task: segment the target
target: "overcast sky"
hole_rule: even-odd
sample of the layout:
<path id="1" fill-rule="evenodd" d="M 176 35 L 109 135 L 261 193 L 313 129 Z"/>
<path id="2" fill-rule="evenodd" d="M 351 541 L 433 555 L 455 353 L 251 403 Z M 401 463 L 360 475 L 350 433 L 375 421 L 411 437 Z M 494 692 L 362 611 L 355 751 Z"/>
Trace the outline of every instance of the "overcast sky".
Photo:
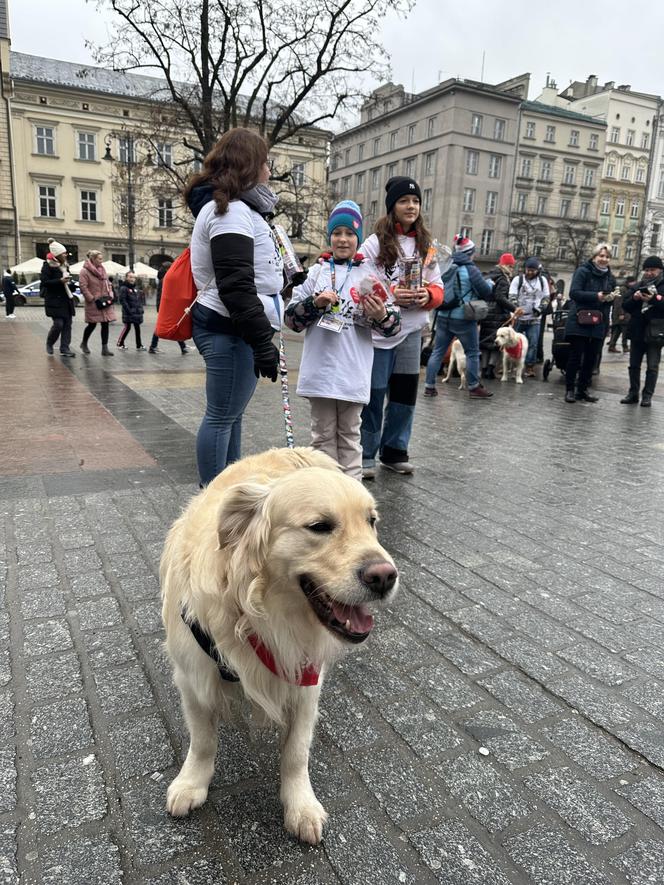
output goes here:
<path id="1" fill-rule="evenodd" d="M 664 94 L 664 66 L 661 59 L 661 36 L 664 31 L 664 3 L 660 0 L 642 0 L 633 4 L 611 0 L 510 0 L 509 4 L 486 0 L 450 3 L 443 0 L 417 0 L 414 10 L 405 21 L 392 17 L 386 20 L 383 39 L 392 59 L 394 81 L 418 92 L 433 86 L 440 80 L 453 76 L 480 79 L 484 59 L 484 80 L 492 84 L 524 72 L 532 73 L 530 99 L 537 97 L 549 72 L 561 89 L 573 80 L 584 80 L 588 74 L 596 74 L 601 83 L 611 80 L 645 92 Z M 9 0 L 13 50 L 53 58 L 89 63 L 93 61 L 84 41 L 105 43 L 109 32 L 110 13 L 100 14 L 94 4 L 79 0 L 67 0 L 63 3 L 41 0 Z"/>

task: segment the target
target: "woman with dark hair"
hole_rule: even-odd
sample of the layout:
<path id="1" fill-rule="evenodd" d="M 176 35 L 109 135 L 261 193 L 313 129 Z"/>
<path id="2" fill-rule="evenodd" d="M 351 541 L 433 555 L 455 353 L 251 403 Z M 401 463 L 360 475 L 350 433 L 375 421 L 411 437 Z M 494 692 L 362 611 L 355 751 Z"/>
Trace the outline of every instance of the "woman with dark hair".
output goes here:
<path id="1" fill-rule="evenodd" d="M 363 455 L 363 478 L 368 479 L 375 477 L 375 459 L 378 454 L 382 466 L 400 474 L 411 474 L 413 470 L 408 453 L 419 379 L 422 329 L 427 321 L 427 312 L 438 307 L 444 298 L 441 277 L 430 234 L 421 216 L 421 193 L 418 183 L 407 177 L 393 177 L 386 184 L 386 214 L 375 223 L 375 232 L 360 247 L 360 253 L 374 263 L 379 273 L 392 287 L 395 304 L 401 308 L 401 331 L 393 337 L 385 338 L 376 331 L 372 332 L 374 351 L 370 400 L 363 410 L 361 432 Z"/>
<path id="2" fill-rule="evenodd" d="M 266 218 L 273 217 L 277 197 L 266 184 L 270 175 L 267 144 L 261 136 L 247 129 L 235 128 L 225 133 L 205 158 L 202 171 L 192 178 L 185 191 L 187 202 L 196 219 L 191 240 L 192 271 L 199 295 L 192 311 L 194 341 L 206 364 L 206 411 L 197 436 L 197 458 L 201 484 L 206 485 L 229 464 L 240 458 L 242 416 L 254 392 L 259 374 L 276 382 L 280 355 L 272 340 L 274 331 L 281 328 L 284 308 L 280 293 L 283 286 L 283 265 L 280 253 Z"/>

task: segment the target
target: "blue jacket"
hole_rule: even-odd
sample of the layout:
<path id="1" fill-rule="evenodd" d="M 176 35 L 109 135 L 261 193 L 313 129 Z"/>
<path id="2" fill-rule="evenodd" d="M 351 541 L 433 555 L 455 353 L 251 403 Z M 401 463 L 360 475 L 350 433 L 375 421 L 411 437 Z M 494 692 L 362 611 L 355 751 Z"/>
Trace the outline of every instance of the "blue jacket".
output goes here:
<path id="1" fill-rule="evenodd" d="M 481 272 L 473 262 L 472 257 L 465 253 L 455 253 L 451 259 L 456 270 L 461 286 L 461 298 L 464 303 L 474 300 L 483 299 L 489 301 L 493 300 L 493 282 L 484 278 Z M 442 309 L 439 313 L 439 317 L 460 320 L 464 320 L 464 308 L 463 303 L 449 311 L 444 311 L 444 300 Z M 454 292 L 454 268 L 450 268 L 443 277 L 443 281 L 446 288 L 446 300 L 452 300 Z M 447 296 L 448 286 L 451 293 Z M 463 267 L 466 272 L 460 272 Z"/>
<path id="2" fill-rule="evenodd" d="M 605 274 L 601 272 L 592 261 L 587 261 L 576 269 L 572 279 L 567 307 L 569 312 L 565 328 L 565 336 L 576 335 L 603 340 L 609 319 L 610 303 L 604 303 L 599 300 L 598 293 L 608 293 L 614 290 L 616 286 L 616 281 L 609 268 Z M 580 325 L 577 321 L 577 310 L 600 310 L 603 316 L 603 321 L 594 325 Z"/>

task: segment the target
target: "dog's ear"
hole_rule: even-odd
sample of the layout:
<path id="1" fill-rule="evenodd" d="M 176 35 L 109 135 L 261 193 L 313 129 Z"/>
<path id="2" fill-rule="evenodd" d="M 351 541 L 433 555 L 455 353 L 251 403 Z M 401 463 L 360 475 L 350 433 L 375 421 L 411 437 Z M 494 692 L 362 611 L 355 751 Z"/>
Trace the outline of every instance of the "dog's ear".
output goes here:
<path id="1" fill-rule="evenodd" d="M 218 530 L 219 548 L 234 547 L 250 532 L 250 527 L 263 513 L 265 502 L 270 491 L 270 486 L 252 482 L 248 482 L 230 487 L 226 494 L 218 515 Z M 267 527 L 269 531 L 269 522 Z"/>

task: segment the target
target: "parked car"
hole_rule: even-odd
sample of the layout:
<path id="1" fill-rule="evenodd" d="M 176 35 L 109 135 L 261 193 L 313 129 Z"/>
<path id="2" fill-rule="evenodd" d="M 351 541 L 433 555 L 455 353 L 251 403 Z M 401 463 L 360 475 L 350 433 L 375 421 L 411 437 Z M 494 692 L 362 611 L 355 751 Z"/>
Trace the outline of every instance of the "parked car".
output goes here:
<path id="1" fill-rule="evenodd" d="M 15 298 L 16 305 L 40 305 L 44 303 L 40 293 L 41 289 L 41 284 L 40 280 L 36 280 L 20 288 Z M 78 304 L 84 304 L 84 299 L 79 286 L 78 280 L 74 279 L 76 286 L 74 296 Z"/>

